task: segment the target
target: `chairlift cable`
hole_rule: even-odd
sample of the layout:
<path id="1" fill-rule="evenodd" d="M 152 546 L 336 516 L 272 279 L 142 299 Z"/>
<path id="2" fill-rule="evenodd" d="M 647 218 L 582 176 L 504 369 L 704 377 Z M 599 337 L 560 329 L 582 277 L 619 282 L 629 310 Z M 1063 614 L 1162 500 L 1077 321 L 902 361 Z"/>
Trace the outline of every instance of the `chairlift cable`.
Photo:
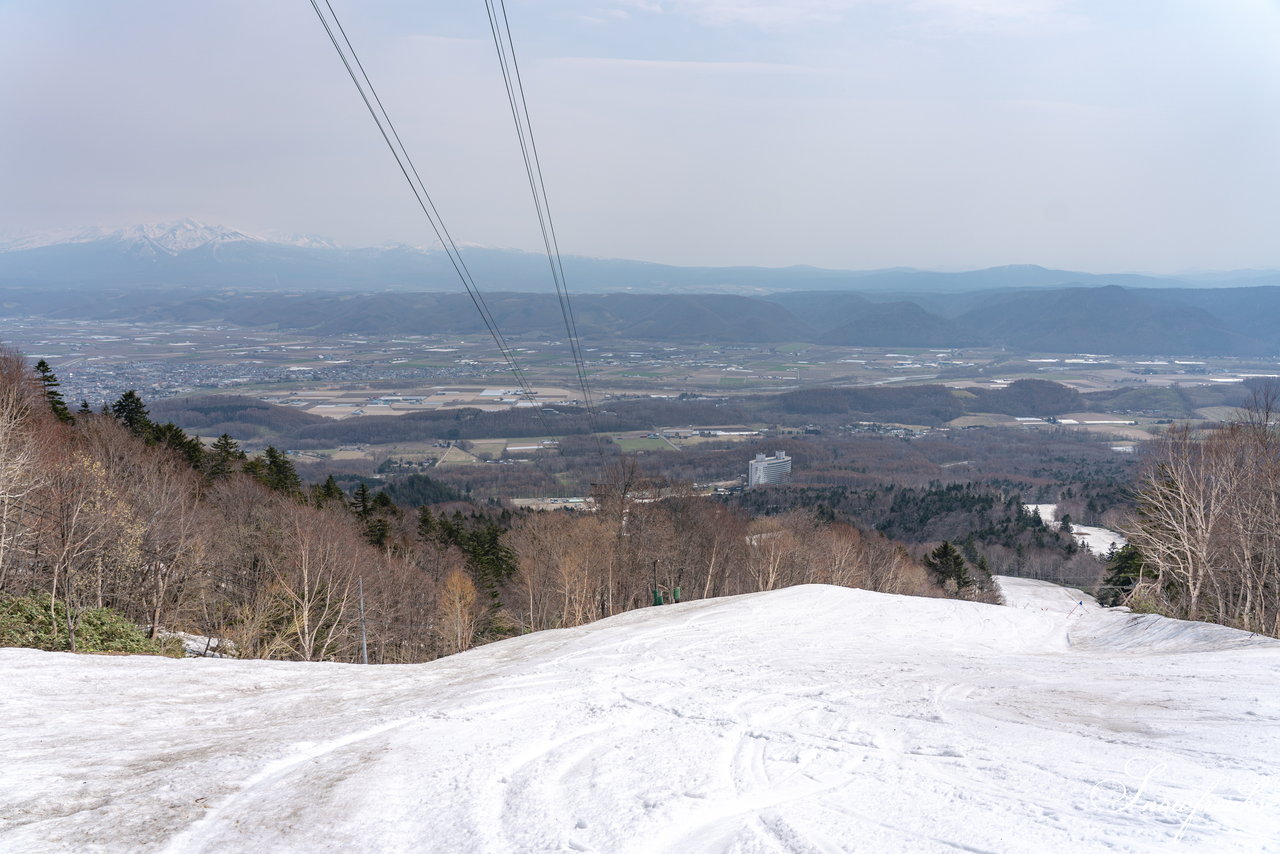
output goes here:
<path id="1" fill-rule="evenodd" d="M 598 417 L 592 398 L 581 343 L 569 294 L 537 149 L 504 0 L 498 0 L 497 7 L 492 0 L 485 0 L 486 10 L 528 181 L 535 207 L 544 246 L 550 267 L 591 431 L 603 456 Z"/>
<path id="2" fill-rule="evenodd" d="M 353 83 L 423 212 L 426 216 L 476 309 L 521 389 L 530 398 L 536 396 L 517 360 L 487 305 L 428 191 L 402 142 L 394 126 L 329 0 L 323 0 L 333 25 L 321 9 L 318 0 L 309 1 Z M 557 440 L 540 406 L 534 406 L 547 434 Z"/>

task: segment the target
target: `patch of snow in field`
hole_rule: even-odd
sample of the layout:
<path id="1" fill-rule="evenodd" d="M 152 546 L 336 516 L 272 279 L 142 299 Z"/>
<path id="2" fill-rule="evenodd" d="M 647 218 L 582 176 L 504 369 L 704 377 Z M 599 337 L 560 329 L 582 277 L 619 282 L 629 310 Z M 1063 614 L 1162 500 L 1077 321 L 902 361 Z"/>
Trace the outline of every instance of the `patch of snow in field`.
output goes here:
<path id="1" fill-rule="evenodd" d="M 1127 539 L 1120 533 L 1100 527 L 1079 525 L 1072 523 L 1072 533 L 1078 545 L 1085 548 L 1098 557 L 1105 557 L 1113 546 L 1117 549 L 1127 545 Z M 1038 512 L 1045 525 L 1055 529 L 1060 529 L 1061 523 L 1057 516 L 1057 504 L 1027 504 L 1023 506 L 1027 513 Z"/>
<path id="2" fill-rule="evenodd" d="M 1045 525 L 1052 527 L 1057 527 L 1057 520 L 1056 516 L 1057 508 L 1057 504 L 1024 504 L 1024 511 L 1029 514 L 1038 514 Z"/>
<path id="3" fill-rule="evenodd" d="M 191 657 L 233 658 L 235 650 L 233 643 L 228 640 L 182 632 L 173 632 L 164 631 L 160 632 L 161 638 L 178 638 L 182 644 L 184 655 Z"/>
<path id="4" fill-rule="evenodd" d="M 1280 643 L 1219 627 L 1103 609 L 1081 592 L 1029 580 L 1000 578 L 1007 607 L 816 586 L 634 611 L 587 627 L 527 635 L 422 666 L 376 666 L 76 655 L 0 649 L 0 851 L 12 852 L 495 852 L 562 851 L 652 852 L 1263 851 L 1280 841 Z"/>
<path id="5" fill-rule="evenodd" d="M 1087 548 L 1096 556 L 1104 558 L 1113 547 L 1119 549 L 1127 544 L 1127 539 L 1120 533 L 1104 528 L 1072 524 L 1072 533 L 1078 544 Z"/>

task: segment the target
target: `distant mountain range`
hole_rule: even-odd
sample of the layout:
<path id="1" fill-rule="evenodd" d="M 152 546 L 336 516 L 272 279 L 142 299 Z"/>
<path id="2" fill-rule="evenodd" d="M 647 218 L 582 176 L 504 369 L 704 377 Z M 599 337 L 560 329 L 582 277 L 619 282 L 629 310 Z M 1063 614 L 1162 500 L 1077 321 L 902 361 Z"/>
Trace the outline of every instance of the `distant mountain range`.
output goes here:
<path id="1" fill-rule="evenodd" d="M 1021 351 L 1129 354 L 1274 356 L 1280 353 L 1280 273 L 1263 270 L 1196 275 L 1189 280 L 1130 274 L 1100 275 L 1016 265 L 954 274 L 914 270 L 838 271 L 813 268 L 677 267 L 634 261 L 565 257 L 578 327 L 585 339 L 606 342 L 620 337 L 672 342 L 755 343 L 807 342 L 827 345 L 929 347 L 1002 346 Z M 445 255 L 406 246 L 348 250 L 316 238 L 267 239 L 187 220 L 172 224 L 31 238 L 0 245 L 0 314 L 177 322 L 223 321 L 245 326 L 264 325 L 323 333 L 398 334 L 483 333 L 484 326 Z M 478 248 L 464 254 L 494 316 L 505 333 L 563 336 L 562 318 L 543 255 Z"/>
<path id="2" fill-rule="evenodd" d="M 446 253 L 405 246 L 349 249 L 319 237 L 263 237 L 187 219 L 176 223 L 22 237 L 0 243 L 0 287 L 64 288 L 179 287 L 308 290 L 458 291 L 460 284 Z M 1250 270 L 1171 277 L 1130 274 L 1094 274 L 1018 265 L 952 273 L 904 269 L 850 271 L 801 266 L 781 268 L 741 267 L 679 267 L 639 261 L 566 256 L 563 260 L 570 289 L 576 293 L 732 293 L 748 295 L 809 290 L 947 294 L 997 289 L 1116 285 L 1127 287 L 1195 287 L 1280 285 L 1280 271 Z M 545 256 L 513 250 L 464 248 L 465 261 L 482 290 L 550 292 L 552 287 Z"/>

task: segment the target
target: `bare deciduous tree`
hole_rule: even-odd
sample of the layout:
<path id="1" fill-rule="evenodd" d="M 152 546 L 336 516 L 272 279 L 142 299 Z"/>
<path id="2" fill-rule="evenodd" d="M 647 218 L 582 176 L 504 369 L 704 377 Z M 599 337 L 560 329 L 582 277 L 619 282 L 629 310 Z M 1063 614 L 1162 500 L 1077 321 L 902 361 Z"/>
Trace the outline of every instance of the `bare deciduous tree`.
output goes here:
<path id="1" fill-rule="evenodd" d="M 349 651 L 354 639 L 354 597 L 359 568 L 357 562 L 359 537 L 349 520 L 332 511 L 317 510 L 284 499 L 278 508 L 281 533 L 280 548 L 267 559 L 273 578 L 265 592 L 272 606 L 266 610 L 270 623 L 265 639 L 267 657 L 287 657 L 306 661 L 334 659 Z"/>
<path id="2" fill-rule="evenodd" d="M 39 486 L 40 472 L 38 468 L 35 429 L 38 423 L 34 390 L 28 379 L 24 360 L 14 352 L 0 349 L 0 592 L 7 591 L 13 565 L 31 535 L 31 493 Z"/>
<path id="3" fill-rule="evenodd" d="M 478 599 L 476 588 L 470 577 L 462 570 L 456 569 L 447 574 L 439 597 L 437 626 L 444 652 L 448 654 L 464 651 L 472 646 L 479 621 Z"/>
<path id="4" fill-rule="evenodd" d="M 1139 482 L 1137 512 L 1128 527 L 1131 542 L 1142 552 L 1145 573 L 1128 597 L 1129 604 L 1188 619 L 1206 619 L 1280 636 L 1280 535 L 1276 522 L 1280 508 L 1280 427 L 1276 422 L 1277 387 L 1271 385 L 1258 389 L 1233 424 L 1198 434 L 1182 427 L 1172 430 L 1158 441 Z"/>

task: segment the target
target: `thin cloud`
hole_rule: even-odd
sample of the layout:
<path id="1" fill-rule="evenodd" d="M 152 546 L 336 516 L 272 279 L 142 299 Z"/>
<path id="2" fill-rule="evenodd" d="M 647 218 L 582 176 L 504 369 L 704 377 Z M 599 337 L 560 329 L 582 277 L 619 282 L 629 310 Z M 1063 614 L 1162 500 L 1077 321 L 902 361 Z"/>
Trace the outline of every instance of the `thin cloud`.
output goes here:
<path id="1" fill-rule="evenodd" d="M 723 61 L 653 60 L 595 57 L 564 57 L 543 62 L 546 66 L 576 69 L 606 69 L 740 74 L 745 73 L 790 74 L 814 74 L 823 73 L 821 69 L 806 66 L 778 63 L 739 61 Z"/>
<path id="2" fill-rule="evenodd" d="M 863 9 L 903 14 L 908 24 L 938 31 L 1014 31 L 1075 29 L 1086 23 L 1083 17 L 1070 11 L 1071 0 L 622 0 L 622 6 L 638 12 L 691 17 L 706 25 L 716 27 L 744 25 L 766 30 L 789 30 L 817 24 L 837 23 Z"/>
<path id="3" fill-rule="evenodd" d="M 1070 0 L 912 0 L 909 7 L 927 29 L 969 32 L 1015 33 L 1039 32 L 1063 32 L 1085 28 L 1088 24 L 1087 17 L 1072 11 Z"/>
<path id="4" fill-rule="evenodd" d="M 1075 0 L 621 0 L 621 6 L 634 12 L 692 18 L 709 27 L 752 27 L 768 31 L 792 31 L 822 24 L 840 23 L 861 13 L 887 14 L 900 19 L 901 26 L 919 29 L 934 34 L 981 32 L 997 33 L 1066 32 L 1087 26 L 1088 19 L 1073 10 Z"/>
<path id="5" fill-rule="evenodd" d="M 839 21 L 852 8 L 880 0 L 624 0 L 624 6 L 643 12 L 691 17 L 707 25 L 714 26 L 747 25 L 766 30 L 791 29 L 815 23 L 829 23 Z"/>

